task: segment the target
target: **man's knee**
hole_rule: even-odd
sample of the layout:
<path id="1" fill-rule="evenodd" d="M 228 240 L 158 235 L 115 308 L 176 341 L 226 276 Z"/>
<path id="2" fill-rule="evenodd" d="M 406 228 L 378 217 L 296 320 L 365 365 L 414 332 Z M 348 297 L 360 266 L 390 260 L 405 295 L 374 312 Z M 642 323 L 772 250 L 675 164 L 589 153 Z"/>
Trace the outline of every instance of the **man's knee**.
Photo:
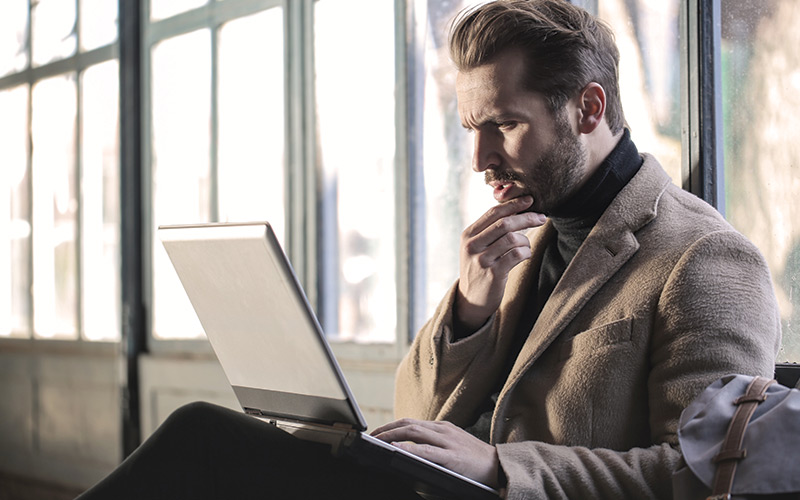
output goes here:
<path id="1" fill-rule="evenodd" d="M 173 411 L 161 425 L 159 429 L 168 430 L 168 434 L 183 433 L 187 433 L 191 434 L 207 432 L 215 428 L 219 427 L 219 422 L 226 420 L 236 413 L 229 409 L 217 405 L 202 401 L 196 401 L 182 406 Z"/>
<path id="2" fill-rule="evenodd" d="M 215 419 L 221 415 L 229 412 L 232 410 L 204 401 L 197 401 L 183 405 L 173 411 L 167 420 L 176 420 L 180 422 L 187 420 L 189 421 Z"/>

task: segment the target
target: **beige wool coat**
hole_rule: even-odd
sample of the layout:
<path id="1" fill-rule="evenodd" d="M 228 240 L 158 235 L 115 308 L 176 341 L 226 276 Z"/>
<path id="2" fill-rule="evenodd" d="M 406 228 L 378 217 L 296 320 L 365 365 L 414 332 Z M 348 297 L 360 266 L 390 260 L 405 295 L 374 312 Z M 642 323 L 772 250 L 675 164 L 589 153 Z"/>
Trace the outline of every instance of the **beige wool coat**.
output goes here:
<path id="1" fill-rule="evenodd" d="M 780 319 L 769 272 L 761 253 L 706 203 L 674 185 L 654 157 L 645 154 L 642 168 L 610 204 L 567 268 L 537 320 L 498 398 L 490 433 L 508 481 L 507 499 L 671 499 L 671 474 L 680 462 L 676 427 L 681 412 L 708 384 L 729 373 L 772 376 L 780 337 Z M 512 270 L 501 306 L 486 326 L 468 338 L 452 342 L 452 309 L 456 286 L 452 287 L 414 342 L 398 370 L 395 399 L 395 416 L 450 421 L 463 427 L 475 421 L 481 405 L 494 389 L 522 311 L 533 304 L 544 249 L 556 234 L 549 222 L 529 233 L 533 257 Z"/>

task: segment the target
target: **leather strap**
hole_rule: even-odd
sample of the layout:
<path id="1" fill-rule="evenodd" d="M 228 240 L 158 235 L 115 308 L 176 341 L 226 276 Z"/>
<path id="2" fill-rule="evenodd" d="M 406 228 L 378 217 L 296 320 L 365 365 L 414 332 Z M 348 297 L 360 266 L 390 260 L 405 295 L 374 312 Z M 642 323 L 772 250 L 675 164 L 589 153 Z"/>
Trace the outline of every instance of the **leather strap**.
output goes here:
<path id="1" fill-rule="evenodd" d="M 715 475 L 712 493 L 707 500 L 723 500 L 730 499 L 736 469 L 738 462 L 746 457 L 746 449 L 742 448 L 745 430 L 757 406 L 766 399 L 766 392 L 768 387 L 776 381 L 762 377 L 755 377 L 748 386 L 744 395 L 736 399 L 733 403 L 737 408 L 731 420 L 724 440 L 719 452 L 712 460 L 718 465 Z"/>

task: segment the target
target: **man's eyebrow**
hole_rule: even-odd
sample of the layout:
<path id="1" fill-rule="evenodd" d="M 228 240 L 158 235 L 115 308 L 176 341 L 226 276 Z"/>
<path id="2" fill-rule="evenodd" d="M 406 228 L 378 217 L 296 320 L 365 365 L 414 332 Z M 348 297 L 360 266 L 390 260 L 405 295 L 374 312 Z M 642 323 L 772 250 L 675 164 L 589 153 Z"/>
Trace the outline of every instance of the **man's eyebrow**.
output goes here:
<path id="1" fill-rule="evenodd" d="M 462 121 L 462 127 L 468 130 L 472 130 L 473 128 L 478 128 L 487 125 L 498 125 L 502 123 L 515 120 L 511 115 L 493 115 L 485 117 L 475 124 L 475 126 L 473 127 Z"/>

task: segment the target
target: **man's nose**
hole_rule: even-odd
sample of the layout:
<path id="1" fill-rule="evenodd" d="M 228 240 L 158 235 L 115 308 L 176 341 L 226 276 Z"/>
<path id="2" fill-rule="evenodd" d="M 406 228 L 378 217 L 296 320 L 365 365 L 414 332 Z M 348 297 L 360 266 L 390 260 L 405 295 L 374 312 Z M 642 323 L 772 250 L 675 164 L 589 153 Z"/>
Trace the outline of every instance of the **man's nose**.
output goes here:
<path id="1" fill-rule="evenodd" d="M 474 146 L 472 162 L 472 169 L 476 172 L 480 173 L 490 168 L 495 168 L 499 166 L 500 161 L 500 157 L 491 137 L 486 132 L 475 131 L 474 136 Z"/>

